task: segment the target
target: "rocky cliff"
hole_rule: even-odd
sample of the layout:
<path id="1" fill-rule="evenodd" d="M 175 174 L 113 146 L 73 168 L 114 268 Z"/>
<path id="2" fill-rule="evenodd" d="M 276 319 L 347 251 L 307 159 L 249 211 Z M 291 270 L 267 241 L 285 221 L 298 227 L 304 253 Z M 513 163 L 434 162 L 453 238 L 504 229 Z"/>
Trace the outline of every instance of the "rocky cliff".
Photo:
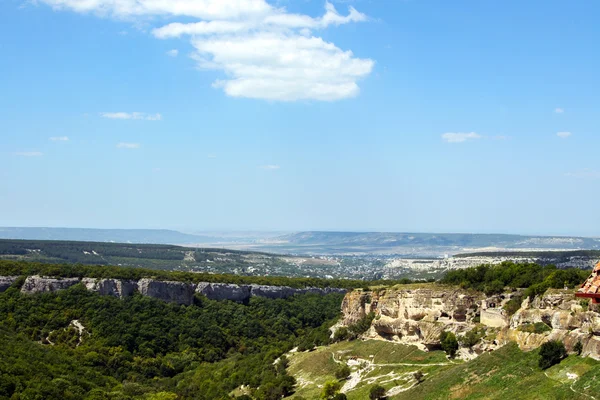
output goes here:
<path id="1" fill-rule="evenodd" d="M 330 293 L 346 293 L 345 289 L 329 288 L 307 288 L 297 289 L 285 286 L 247 285 L 202 282 L 198 284 L 170 281 L 162 281 L 146 278 L 136 281 L 113 279 L 77 278 L 61 278 L 34 276 L 26 277 L 25 282 L 21 288 L 21 292 L 25 294 L 31 294 L 63 290 L 81 282 L 89 290 L 99 294 L 123 298 L 133 295 L 136 291 L 143 295 L 174 303 L 186 305 L 193 304 L 194 294 L 199 293 L 213 300 L 229 300 L 239 302 L 246 302 L 252 297 L 264 297 L 274 299 L 291 297 L 296 294 L 311 293 L 324 295 Z M 6 291 L 19 277 L 0 276 L 0 292 Z"/>
<path id="2" fill-rule="evenodd" d="M 21 288 L 21 292 L 27 294 L 50 292 L 66 289 L 80 282 L 79 278 L 58 278 L 44 277 L 35 275 L 26 278 L 25 282 Z"/>
<path id="3" fill-rule="evenodd" d="M 0 276 L 0 293 L 3 292 L 9 288 L 18 278 L 18 276 Z"/>
<path id="4" fill-rule="evenodd" d="M 579 341 L 583 344 L 583 354 L 600 360 L 600 313 L 596 306 L 575 298 L 573 290 L 551 290 L 531 300 L 525 297 L 515 315 L 509 316 L 503 307 L 511 298 L 521 299 L 518 291 L 488 298 L 483 294 L 433 284 L 428 286 L 385 289 L 373 291 L 357 290 L 347 293 L 342 303 L 343 325 L 352 325 L 370 313 L 375 315 L 370 328 L 364 336 L 370 338 L 375 338 L 416 345 L 422 349 L 432 349 L 440 347 L 439 336 L 442 331 L 454 332 L 460 340 L 468 331 L 478 328 L 480 338 L 477 344 L 459 351 L 459 355 L 465 358 L 471 358 L 485 351 L 490 351 L 511 341 L 516 341 L 522 350 L 531 350 L 550 340 L 562 340 L 570 352 Z"/>

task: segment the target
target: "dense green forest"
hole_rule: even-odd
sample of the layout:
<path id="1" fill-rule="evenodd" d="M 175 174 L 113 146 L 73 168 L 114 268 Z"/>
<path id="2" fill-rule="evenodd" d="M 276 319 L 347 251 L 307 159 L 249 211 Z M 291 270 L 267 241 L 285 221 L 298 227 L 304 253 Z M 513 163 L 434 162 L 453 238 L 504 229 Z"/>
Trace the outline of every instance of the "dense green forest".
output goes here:
<path id="1" fill-rule="evenodd" d="M 245 384 L 256 399 L 277 399 L 293 390 L 294 381 L 285 371 L 285 359 L 274 361 L 298 344 L 308 348 L 329 342 L 328 327 L 338 318 L 342 295 L 301 295 L 283 300 L 252 298 L 247 305 L 227 301 L 217 302 L 198 296 L 192 306 L 180 306 L 137 295 L 122 300 L 89 292 L 80 284 L 63 291 L 28 296 L 19 292 L 23 277 L 0 296 L 0 399 L 127 399 L 140 398 L 227 399 L 231 391 Z M 86 329 L 80 334 L 71 321 L 80 322 Z"/>
<path id="2" fill-rule="evenodd" d="M 496 265 L 481 265 L 476 267 L 449 271 L 439 282 L 446 284 L 459 285 L 464 288 L 470 288 L 490 294 L 501 293 L 506 287 L 513 288 L 527 288 L 525 295 L 532 296 L 543 293 L 550 288 L 576 287 L 582 284 L 589 275 L 589 271 L 576 268 L 559 269 L 553 265 L 543 266 L 536 264 L 528 264 L 507 262 Z"/>

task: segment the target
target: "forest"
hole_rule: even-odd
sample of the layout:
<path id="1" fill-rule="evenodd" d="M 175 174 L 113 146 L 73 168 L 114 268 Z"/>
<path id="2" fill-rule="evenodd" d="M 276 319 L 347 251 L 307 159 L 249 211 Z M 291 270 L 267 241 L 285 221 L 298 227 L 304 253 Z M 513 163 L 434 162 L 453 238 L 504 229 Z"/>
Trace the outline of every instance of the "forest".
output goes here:
<path id="1" fill-rule="evenodd" d="M 225 301 L 212 301 L 198 295 L 191 307 L 169 304 L 137 294 L 123 300 L 90 292 L 80 284 L 63 291 L 28 296 L 19 293 L 22 278 L 0 296 L 0 399 L 172 399 L 231 399 L 230 392 L 244 384 L 256 399 L 277 399 L 292 392 L 295 381 L 286 372 L 283 354 L 299 344 L 308 349 L 329 342 L 329 327 L 337 319 L 343 295 L 299 295 L 283 300 L 252 298 L 248 305 Z M 83 324 L 84 330 L 80 333 L 73 321 Z"/>
<path id="2" fill-rule="evenodd" d="M 544 293 L 548 288 L 574 288 L 582 284 L 587 278 L 590 271 L 577 268 L 558 269 L 555 265 L 542 266 L 537 264 L 504 262 L 496 265 L 481 265 L 477 267 L 448 271 L 439 282 L 446 284 L 459 285 L 464 288 L 482 291 L 489 295 L 500 293 L 507 287 L 512 289 L 526 288 L 525 295 L 530 297 Z"/>

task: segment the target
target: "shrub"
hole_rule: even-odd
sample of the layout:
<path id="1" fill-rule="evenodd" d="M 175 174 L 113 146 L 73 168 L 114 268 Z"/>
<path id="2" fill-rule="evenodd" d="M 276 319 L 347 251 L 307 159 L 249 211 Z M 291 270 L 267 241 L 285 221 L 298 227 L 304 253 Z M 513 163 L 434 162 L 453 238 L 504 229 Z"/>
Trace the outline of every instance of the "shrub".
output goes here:
<path id="1" fill-rule="evenodd" d="M 471 348 L 473 346 L 478 343 L 485 333 L 485 330 L 484 330 L 476 327 L 471 330 L 467 332 L 464 336 L 460 338 L 460 341 L 463 346 Z"/>
<path id="2" fill-rule="evenodd" d="M 369 393 L 369 397 L 371 400 L 375 400 L 384 399 L 386 394 L 386 392 L 385 388 L 379 385 L 375 385 L 373 386 L 372 386 Z"/>
<path id="3" fill-rule="evenodd" d="M 329 400 L 333 400 L 335 395 L 338 393 L 341 388 L 342 384 L 337 381 L 332 380 L 325 382 L 325 383 L 321 392 L 321 399 Z"/>
<path id="4" fill-rule="evenodd" d="M 539 354 L 540 358 L 538 364 L 541 369 L 546 369 L 556 364 L 560 363 L 561 360 L 567 356 L 567 353 L 564 344 L 560 341 L 548 341 L 541 346 Z"/>
<path id="5" fill-rule="evenodd" d="M 341 365 L 335 372 L 335 377 L 340 380 L 347 379 L 351 373 L 351 371 L 347 364 L 343 364 L 345 365 Z"/>
<path id="6" fill-rule="evenodd" d="M 505 304 L 503 308 L 507 313 L 509 317 L 515 314 L 517 310 L 521 307 L 521 304 L 523 300 L 522 296 L 518 295 L 512 298 Z"/>
<path id="7" fill-rule="evenodd" d="M 542 322 L 537 322 L 533 324 L 525 324 L 518 327 L 518 330 L 525 332 L 539 334 L 550 331 L 553 329 L 546 324 Z"/>
<path id="8" fill-rule="evenodd" d="M 419 370 L 414 373 L 413 374 L 414 379 L 419 383 L 423 382 L 424 378 L 424 376 L 423 372 Z"/>
<path id="9" fill-rule="evenodd" d="M 573 349 L 577 354 L 577 355 L 581 355 L 583 348 L 582 342 L 579 340 L 576 344 Z"/>
<path id="10" fill-rule="evenodd" d="M 440 341 L 442 349 L 447 353 L 449 357 L 454 358 L 458 349 L 458 342 L 454 333 L 450 332 L 442 331 L 440 335 Z"/>

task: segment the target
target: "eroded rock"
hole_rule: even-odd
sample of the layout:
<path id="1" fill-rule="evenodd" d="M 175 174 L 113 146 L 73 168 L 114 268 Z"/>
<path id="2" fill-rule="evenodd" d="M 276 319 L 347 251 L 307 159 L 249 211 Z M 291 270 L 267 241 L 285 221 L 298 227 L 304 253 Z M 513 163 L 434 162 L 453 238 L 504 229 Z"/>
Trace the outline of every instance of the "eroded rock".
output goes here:
<path id="1" fill-rule="evenodd" d="M 54 278 L 35 275 L 33 276 L 27 277 L 21 289 L 21 292 L 27 294 L 31 294 L 47 292 L 52 292 L 66 289 L 80 282 L 80 278 Z"/>
<path id="2" fill-rule="evenodd" d="M 0 293 L 6 291 L 19 277 L 17 276 L 0 276 Z"/>
<path id="3" fill-rule="evenodd" d="M 138 281 L 138 290 L 142 295 L 162 300 L 167 302 L 171 302 L 184 305 L 189 305 L 193 304 L 194 294 L 196 286 L 194 284 L 172 281 L 161 281 L 145 278 Z"/>

